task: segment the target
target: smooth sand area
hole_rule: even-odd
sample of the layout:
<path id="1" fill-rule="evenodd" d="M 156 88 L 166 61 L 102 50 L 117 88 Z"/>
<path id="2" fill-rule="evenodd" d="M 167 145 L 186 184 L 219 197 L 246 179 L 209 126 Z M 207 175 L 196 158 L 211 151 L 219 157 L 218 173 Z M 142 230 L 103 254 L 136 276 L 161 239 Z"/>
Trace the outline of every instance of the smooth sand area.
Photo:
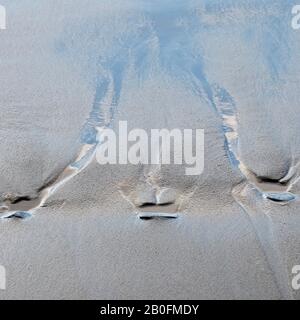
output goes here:
<path id="1" fill-rule="evenodd" d="M 7 269 L 7 290 L 0 290 L 0 299 L 300 299 L 300 292 L 291 287 L 293 265 L 300 265 L 300 161 L 300 116 L 299 112 L 300 50 L 299 33 L 290 27 L 290 6 L 285 0 L 257 1 L 243 0 L 232 3 L 225 1 L 100 1 L 92 0 L 20 2 L 1 0 L 8 10 L 9 22 L 7 30 L 0 31 L 0 202 L 0 264 Z M 185 165 L 99 165 L 95 156 L 99 142 L 99 129 L 108 126 L 117 131 L 119 121 L 128 121 L 128 129 L 141 128 L 149 132 L 155 128 L 205 129 L 205 166 L 202 175 L 185 176 Z"/>

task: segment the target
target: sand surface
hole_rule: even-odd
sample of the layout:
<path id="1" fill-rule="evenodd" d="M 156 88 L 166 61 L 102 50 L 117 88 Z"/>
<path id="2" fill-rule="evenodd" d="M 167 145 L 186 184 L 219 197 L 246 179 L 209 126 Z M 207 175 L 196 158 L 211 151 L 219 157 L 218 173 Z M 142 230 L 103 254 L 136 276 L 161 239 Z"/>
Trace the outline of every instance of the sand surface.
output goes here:
<path id="1" fill-rule="evenodd" d="M 144 1 L 48 0 L 32 1 L 1 0 L 9 17 L 7 30 L 0 31 L 0 110 L 1 114 L 0 135 L 0 263 L 7 269 L 7 290 L 0 290 L 0 299 L 282 299 L 300 299 L 300 292 L 291 287 L 293 265 L 300 265 L 300 115 L 299 111 L 300 91 L 300 31 L 293 30 L 290 24 L 293 1 L 279 0 Z M 186 176 L 184 165 L 99 165 L 95 156 L 99 143 L 99 129 L 108 126 L 118 131 L 118 121 L 128 121 L 128 129 L 142 128 L 148 132 L 153 128 L 205 129 L 205 167 L 202 175 Z"/>

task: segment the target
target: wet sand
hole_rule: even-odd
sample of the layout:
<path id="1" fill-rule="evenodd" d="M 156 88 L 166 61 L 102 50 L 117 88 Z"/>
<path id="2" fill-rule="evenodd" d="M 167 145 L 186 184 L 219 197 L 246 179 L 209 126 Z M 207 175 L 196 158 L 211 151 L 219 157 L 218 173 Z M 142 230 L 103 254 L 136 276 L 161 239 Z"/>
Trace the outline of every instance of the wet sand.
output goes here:
<path id="1" fill-rule="evenodd" d="M 300 233 L 299 198 L 300 117 L 298 111 L 300 71 L 298 65 L 300 44 L 294 30 L 288 29 L 289 7 L 285 1 L 241 1 L 235 5 L 220 0 L 205 6 L 205 1 L 142 1 L 102 3 L 95 1 L 59 1 L 21 4 L 3 0 L 10 14 L 12 27 L 0 33 L 1 80 L 0 103 L 1 118 L 0 197 L 1 202 L 0 215 L 0 264 L 6 267 L 9 278 L 7 290 L 0 292 L 0 299 L 96 299 L 299 299 L 299 293 L 291 288 L 292 266 L 299 264 Z M 148 132 L 153 128 L 205 129 L 205 170 L 198 176 L 185 176 L 185 165 L 99 165 L 95 158 L 101 129 L 108 127 L 117 131 L 119 121 L 128 121 L 129 129 L 142 128 Z"/>

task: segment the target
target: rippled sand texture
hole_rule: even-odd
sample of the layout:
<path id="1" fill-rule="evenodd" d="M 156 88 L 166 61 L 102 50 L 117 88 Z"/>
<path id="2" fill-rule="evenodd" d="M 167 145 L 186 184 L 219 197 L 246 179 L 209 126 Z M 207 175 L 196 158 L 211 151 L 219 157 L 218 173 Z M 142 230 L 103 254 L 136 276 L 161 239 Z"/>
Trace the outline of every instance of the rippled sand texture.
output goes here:
<path id="1" fill-rule="evenodd" d="M 300 262 L 300 220 L 299 213 L 300 169 L 299 60 L 300 50 L 299 33 L 290 27 L 292 2 L 284 0 L 196 1 L 147 0 L 131 1 L 25 1 L 1 1 L 7 8 L 9 20 L 8 29 L 0 32 L 0 110 L 1 114 L 0 205 L 0 263 L 6 267 L 9 277 L 7 290 L 0 293 L 0 298 L 73 298 L 218 299 L 296 299 L 300 297 L 291 287 L 292 267 Z M 185 176 L 185 165 L 99 165 L 94 156 L 101 141 L 101 129 L 108 128 L 118 129 L 118 122 L 128 120 L 128 129 L 142 128 L 149 132 L 154 128 L 205 129 L 205 170 L 200 176 Z"/>

